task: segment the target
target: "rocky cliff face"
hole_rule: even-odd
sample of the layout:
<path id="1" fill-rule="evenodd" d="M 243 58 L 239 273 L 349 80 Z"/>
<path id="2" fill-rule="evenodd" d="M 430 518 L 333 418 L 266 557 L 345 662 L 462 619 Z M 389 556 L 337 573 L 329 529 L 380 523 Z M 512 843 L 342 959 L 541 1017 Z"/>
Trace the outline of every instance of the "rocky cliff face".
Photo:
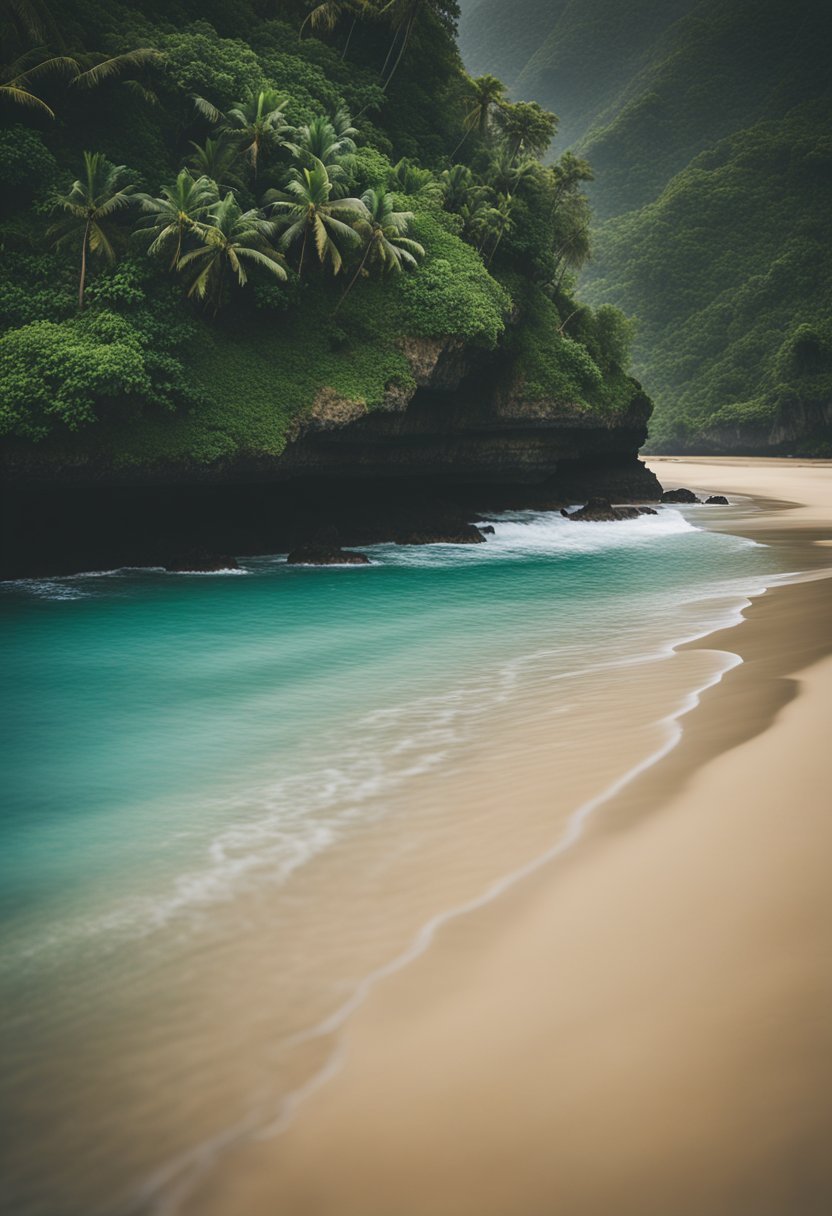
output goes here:
<path id="1" fill-rule="evenodd" d="M 284 551 L 323 534 L 335 534 L 342 543 L 362 543 L 452 530 L 485 511 L 506 506 L 561 505 L 599 493 L 618 501 L 653 500 L 661 494 L 657 480 L 637 459 L 652 407 L 634 380 L 627 408 L 611 415 L 566 403 L 528 398 L 521 374 L 501 357 L 451 341 L 402 339 L 402 347 L 412 371 L 412 384 L 391 383 L 381 407 L 371 411 L 323 386 L 279 458 L 250 457 L 213 465 L 157 466 L 126 470 L 95 464 L 33 465 L 19 459 L 6 463 L 3 573 L 6 577 L 131 563 L 158 564 L 193 547 L 237 554 Z"/>

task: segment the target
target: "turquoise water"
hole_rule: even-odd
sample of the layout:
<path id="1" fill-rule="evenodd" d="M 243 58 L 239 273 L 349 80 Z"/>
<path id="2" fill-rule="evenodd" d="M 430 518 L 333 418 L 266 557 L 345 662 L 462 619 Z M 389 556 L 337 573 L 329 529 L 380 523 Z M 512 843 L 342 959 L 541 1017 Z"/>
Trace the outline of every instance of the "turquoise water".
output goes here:
<path id="1" fill-rule="evenodd" d="M 191 1150 L 199 1127 L 220 1136 L 225 1122 L 274 1109 L 290 1076 L 271 1064 L 282 1041 L 348 995 L 373 949 L 356 946 L 349 913 L 337 907 L 332 874 L 360 901 L 386 863 L 386 849 L 372 850 L 374 832 L 416 851 L 428 829 L 410 808 L 421 781 L 454 772 L 471 749 L 488 744 L 489 723 L 549 686 L 565 714 L 593 671 L 667 653 L 673 643 L 733 621 L 746 596 L 767 586 L 782 560 L 768 547 L 697 527 L 700 514 L 664 508 L 659 515 L 619 524 L 572 524 L 553 514 L 502 515 L 485 546 L 374 547 L 370 568 L 289 568 L 281 557 L 247 560 L 241 573 L 194 576 L 130 570 L 5 585 L 0 593 L 3 686 L 0 733 L 5 794 L 0 831 L 0 900 L 4 929 L 0 962 L 5 1010 L 0 1080 L 11 1134 L 1 1210 L 20 1216 L 77 1216 L 115 1210 L 174 1154 Z M 268 937 L 268 991 L 279 992 L 280 1016 L 264 1000 L 237 1004 L 216 977 L 260 968 Z M 435 806 L 430 831 L 441 821 L 443 849 L 455 840 L 450 807 Z M 222 1002 L 223 1045 L 212 1017 Z M 329 949 L 346 967 L 319 964 Z"/>

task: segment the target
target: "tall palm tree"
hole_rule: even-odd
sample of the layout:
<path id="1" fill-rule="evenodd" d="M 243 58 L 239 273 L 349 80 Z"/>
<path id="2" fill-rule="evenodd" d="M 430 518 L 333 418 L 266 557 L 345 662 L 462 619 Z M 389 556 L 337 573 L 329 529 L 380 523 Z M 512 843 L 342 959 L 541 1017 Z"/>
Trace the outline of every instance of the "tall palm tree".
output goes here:
<path id="1" fill-rule="evenodd" d="M 321 267 L 329 263 L 333 274 L 338 274 L 343 265 L 342 245 L 356 245 L 360 239 L 355 227 L 358 222 L 367 220 L 367 209 L 362 200 L 354 197 L 338 199 L 332 198 L 332 182 L 325 165 L 317 159 L 311 168 L 303 167 L 293 169 L 283 191 L 269 190 L 263 202 L 272 207 L 283 230 L 281 245 L 285 250 L 300 242 L 301 246 L 298 273 L 302 277 L 307 247 L 311 241 Z"/>
<path id="2" fill-rule="evenodd" d="M 64 213 L 63 218 L 51 227 L 49 235 L 61 246 L 77 242 L 80 236 L 81 255 L 78 300 L 79 311 L 84 308 L 88 255 L 99 256 L 112 265 L 116 258 L 111 227 L 113 219 L 132 205 L 135 186 L 123 181 L 127 172 L 125 166 L 115 166 L 100 153 L 84 152 L 84 172 L 82 177 L 74 182 L 68 193 L 56 198 L 54 210 Z"/>
<path id="3" fill-rule="evenodd" d="M 549 146 L 557 130 L 558 120 L 554 114 L 545 110 L 535 102 L 520 101 L 512 104 L 504 104 L 497 113 L 497 120 L 506 137 L 512 158 L 516 160 L 522 151 L 527 155 L 542 156 Z"/>
<path id="4" fill-rule="evenodd" d="M 308 23 L 313 30 L 321 30 L 327 33 L 332 33 L 343 16 L 351 16 L 352 19 L 341 57 L 345 58 L 358 21 L 369 5 L 369 0 L 322 0 L 310 9 L 300 27 L 299 40 L 303 37 L 303 32 Z"/>
<path id="5" fill-rule="evenodd" d="M 241 286 L 246 285 L 251 267 L 259 267 L 281 280 L 286 280 L 285 259 L 271 244 L 276 230 L 274 224 L 265 219 L 259 210 L 253 209 L 243 212 L 233 194 L 229 192 L 212 206 L 205 221 L 197 221 L 193 226 L 193 235 L 201 243 L 178 258 L 178 269 L 190 279 L 188 296 L 213 303 L 215 312 L 221 307 L 228 285 L 235 281 Z"/>
<path id="6" fill-rule="evenodd" d="M 516 161 L 511 155 L 507 145 L 502 144 L 490 163 L 487 171 L 484 175 L 487 182 L 497 194 L 522 193 L 524 187 L 541 173 L 540 162 L 531 156 Z"/>
<path id="7" fill-rule="evenodd" d="M 95 52 L 79 56 L 80 70 L 71 82 L 74 88 L 94 88 L 109 80 L 119 79 L 128 73 L 161 66 L 165 58 L 161 52 L 152 48 L 139 48 L 114 56 L 106 56 Z M 142 86 L 141 91 L 151 98 L 150 90 Z M 125 81 L 126 84 L 138 84 L 137 80 Z M 152 100 L 158 100 L 152 94 Z"/>
<path id="8" fill-rule="evenodd" d="M 135 198 L 144 211 L 150 213 L 151 218 L 136 230 L 136 235 L 149 241 L 148 253 L 152 255 L 163 255 L 171 249 L 170 269 L 175 269 L 180 262 L 184 241 L 187 235 L 194 232 L 200 222 L 204 221 L 219 200 L 217 186 L 214 181 L 205 176 L 194 179 L 187 169 L 182 169 L 173 184 L 161 187 L 161 198 L 139 193 Z"/>
<path id="9" fill-rule="evenodd" d="M 376 266 L 383 275 L 389 273 L 401 273 L 406 267 L 415 268 L 418 264 L 418 259 L 425 255 L 424 246 L 406 236 L 414 213 L 395 210 L 394 196 L 386 192 L 369 189 L 360 198 L 367 212 L 367 219 L 360 222 L 359 229 L 364 239 L 363 255 L 356 271 L 346 288 L 335 310 L 337 312 L 361 274 Z"/>
<path id="10" fill-rule="evenodd" d="M 208 137 L 202 145 L 190 140 L 193 151 L 186 161 L 193 177 L 207 177 L 213 180 L 221 190 L 236 190 L 242 188 L 242 182 L 235 170 L 239 157 L 237 144 L 226 136 L 221 135 L 216 138 Z"/>
<path id="11" fill-rule="evenodd" d="M 292 130 L 285 118 L 283 110 L 289 98 L 273 89 L 267 88 L 251 94 L 224 113 L 204 98 L 195 95 L 194 103 L 198 111 L 211 122 L 219 125 L 220 132 L 226 134 L 235 141 L 242 155 L 248 160 L 256 184 L 260 161 L 284 142 L 284 137 Z"/>
<path id="12" fill-rule="evenodd" d="M 503 238 L 514 226 L 512 215 L 513 201 L 510 195 L 500 194 L 497 199 L 495 204 L 490 208 L 484 224 L 485 237 L 483 241 L 482 250 L 489 238 L 493 240 L 491 251 L 486 261 L 486 266 L 490 267 L 499 246 Z"/>
<path id="13" fill-rule="evenodd" d="M 501 80 L 492 75 L 485 75 L 477 78 L 470 79 L 471 97 L 464 121 L 464 133 L 451 156 L 455 156 L 471 133 L 476 130 L 481 138 L 487 133 L 492 113 L 506 102 L 506 87 Z"/>

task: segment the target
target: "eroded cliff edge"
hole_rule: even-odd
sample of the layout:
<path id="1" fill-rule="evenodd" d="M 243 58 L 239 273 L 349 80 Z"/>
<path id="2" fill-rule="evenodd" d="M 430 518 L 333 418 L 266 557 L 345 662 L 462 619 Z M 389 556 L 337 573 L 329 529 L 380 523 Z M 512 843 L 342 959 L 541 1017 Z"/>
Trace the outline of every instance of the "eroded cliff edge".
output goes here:
<path id="1" fill-rule="evenodd" d="M 58 459 L 47 451 L 15 445 L 4 452 L 3 576 L 7 578 L 131 564 L 165 564 L 174 554 L 193 549 L 242 555 L 282 551 L 326 533 L 347 544 L 401 539 L 405 533 L 440 534 L 487 511 L 510 507 L 562 505 L 600 493 L 619 501 L 655 500 L 661 492 L 657 481 L 637 458 L 652 407 L 637 382 L 626 377 L 628 391 L 617 386 L 615 409 L 558 401 L 530 388 L 522 357 L 503 346 L 492 352 L 456 339 L 403 338 L 399 343 L 412 375 L 389 382 L 382 401 L 373 409 L 322 384 L 307 412 L 296 419 L 281 455 L 245 453 L 209 462 L 156 460 L 128 465 L 85 444 L 65 445 Z"/>

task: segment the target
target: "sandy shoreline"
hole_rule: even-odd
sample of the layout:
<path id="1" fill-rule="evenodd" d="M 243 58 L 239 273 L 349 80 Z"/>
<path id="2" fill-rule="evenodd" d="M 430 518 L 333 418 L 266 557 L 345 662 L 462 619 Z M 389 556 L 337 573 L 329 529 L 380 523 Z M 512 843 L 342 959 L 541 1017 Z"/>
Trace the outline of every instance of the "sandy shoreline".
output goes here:
<path id="1" fill-rule="evenodd" d="M 181 1210 L 215 1216 L 233 1212 L 294 1216 L 612 1216 L 812 1216 L 832 1210 L 832 1171 L 826 1151 L 832 1129 L 832 1002 L 829 954 L 832 941 L 832 901 L 826 861 L 832 841 L 825 749 L 832 704 L 831 579 L 781 586 L 754 602 L 743 625 L 692 644 L 693 648 L 738 652 L 745 661 L 704 694 L 675 750 L 602 809 L 582 843 L 553 871 L 544 869 L 493 904 L 446 927 L 423 957 L 377 988 L 350 1023 L 344 1069 L 302 1107 L 285 1135 L 241 1148 L 209 1177 Z M 832 535 L 832 465 L 794 461 L 672 460 L 650 461 L 663 483 L 778 500 L 772 511 L 749 513 L 748 534 L 793 547 L 803 570 L 827 563 L 829 555 L 816 542 Z M 532 765 L 524 798 L 542 774 Z"/>

